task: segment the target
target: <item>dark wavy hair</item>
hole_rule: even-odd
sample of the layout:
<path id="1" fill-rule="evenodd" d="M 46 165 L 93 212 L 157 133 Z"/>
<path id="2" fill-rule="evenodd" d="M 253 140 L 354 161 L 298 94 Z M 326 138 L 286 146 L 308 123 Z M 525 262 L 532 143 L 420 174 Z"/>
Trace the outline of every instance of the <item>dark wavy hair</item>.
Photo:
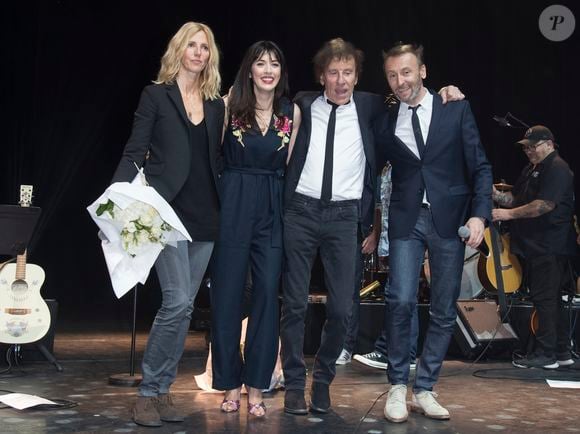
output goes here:
<path id="1" fill-rule="evenodd" d="M 251 73 L 252 64 L 265 53 L 268 53 L 275 57 L 280 64 L 281 73 L 279 82 L 275 90 L 273 105 L 273 113 L 281 116 L 281 102 L 283 98 L 287 98 L 289 94 L 288 76 L 286 60 L 284 54 L 277 44 L 271 41 L 258 41 L 249 47 L 244 56 L 232 87 L 229 99 L 229 106 L 231 114 L 245 124 L 257 128 L 255 119 L 256 113 L 256 101 Z"/>

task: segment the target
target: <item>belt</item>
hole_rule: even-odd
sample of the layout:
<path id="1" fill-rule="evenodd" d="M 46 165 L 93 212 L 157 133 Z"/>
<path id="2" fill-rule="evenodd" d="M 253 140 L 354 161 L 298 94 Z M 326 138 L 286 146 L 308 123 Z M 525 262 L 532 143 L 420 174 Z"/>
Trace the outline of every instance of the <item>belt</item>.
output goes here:
<path id="1" fill-rule="evenodd" d="M 335 201 L 327 201 L 316 198 L 311 197 L 297 192 L 295 192 L 292 198 L 298 199 L 307 203 L 315 204 L 319 204 L 325 206 L 335 207 L 336 206 L 355 205 L 359 205 L 360 201 L 359 199 L 351 199 Z"/>
<path id="2" fill-rule="evenodd" d="M 256 168 L 236 167 L 228 167 L 224 170 L 227 171 L 246 175 L 263 176 L 268 176 L 268 181 L 270 197 L 270 210 L 273 215 L 273 222 L 271 242 L 271 247 L 282 247 L 280 241 L 282 238 L 282 220 L 283 198 L 284 169 L 273 170 Z"/>

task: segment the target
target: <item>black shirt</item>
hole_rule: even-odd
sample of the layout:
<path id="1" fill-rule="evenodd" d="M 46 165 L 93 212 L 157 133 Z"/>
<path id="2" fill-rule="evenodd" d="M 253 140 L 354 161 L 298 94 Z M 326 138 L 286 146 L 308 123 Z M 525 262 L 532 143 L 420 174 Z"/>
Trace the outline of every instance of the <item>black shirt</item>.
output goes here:
<path id="1" fill-rule="evenodd" d="M 219 228 L 219 202 L 209 160 L 209 145 L 205 119 L 197 125 L 190 123 L 190 132 L 191 160 L 189 176 L 172 203 L 175 211 L 194 241 L 216 241 Z"/>
<path id="2" fill-rule="evenodd" d="M 521 173 L 513 189 L 514 207 L 525 205 L 537 199 L 553 202 L 556 206 L 553 210 L 538 217 L 516 219 L 511 226 L 512 251 L 526 258 L 547 255 L 575 255 L 575 233 L 573 225 L 574 201 L 573 173 L 566 162 L 559 155 L 557 151 L 552 151 L 543 161 L 536 165 L 528 164 Z"/>

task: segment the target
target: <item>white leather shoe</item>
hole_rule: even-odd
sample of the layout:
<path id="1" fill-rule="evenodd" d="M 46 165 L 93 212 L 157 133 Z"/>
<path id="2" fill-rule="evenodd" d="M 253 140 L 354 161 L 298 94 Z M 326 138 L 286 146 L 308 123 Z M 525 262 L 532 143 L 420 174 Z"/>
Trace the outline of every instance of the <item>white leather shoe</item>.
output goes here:
<path id="1" fill-rule="evenodd" d="M 398 423 L 405 422 L 408 418 L 408 413 L 406 400 L 407 390 L 407 386 L 402 384 L 392 385 L 388 393 L 384 411 L 385 417 L 388 421 Z"/>
<path id="2" fill-rule="evenodd" d="M 411 410 L 422 413 L 427 417 L 440 420 L 448 420 L 450 417 L 449 411 L 439 404 L 435 398 L 437 394 L 431 391 L 422 391 L 412 395 Z"/>

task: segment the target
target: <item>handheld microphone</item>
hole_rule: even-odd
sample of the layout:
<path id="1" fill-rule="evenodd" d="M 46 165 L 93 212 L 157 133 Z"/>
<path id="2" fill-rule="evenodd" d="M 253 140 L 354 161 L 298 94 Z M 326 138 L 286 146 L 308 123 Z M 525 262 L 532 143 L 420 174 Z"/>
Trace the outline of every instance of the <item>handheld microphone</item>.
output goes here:
<path id="1" fill-rule="evenodd" d="M 457 233 L 459 237 L 465 240 L 469 238 L 470 236 L 470 230 L 468 227 L 464 226 L 460 226 L 458 229 Z M 490 256 L 489 255 L 489 249 L 484 240 L 483 240 L 477 248 L 478 251 L 486 257 Z"/>

